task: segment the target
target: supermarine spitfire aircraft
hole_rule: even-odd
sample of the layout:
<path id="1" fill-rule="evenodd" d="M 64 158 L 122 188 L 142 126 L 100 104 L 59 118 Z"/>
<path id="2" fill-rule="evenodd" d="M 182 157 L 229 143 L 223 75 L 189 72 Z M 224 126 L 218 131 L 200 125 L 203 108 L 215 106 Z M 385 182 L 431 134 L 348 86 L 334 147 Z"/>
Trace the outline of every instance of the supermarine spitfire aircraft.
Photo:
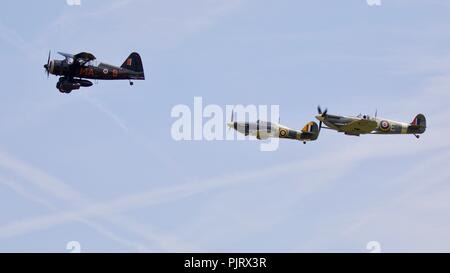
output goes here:
<path id="1" fill-rule="evenodd" d="M 144 72 L 141 58 L 138 53 L 132 53 L 125 61 L 120 68 L 118 67 L 104 63 L 95 64 L 96 57 L 90 53 L 84 52 L 74 55 L 65 53 L 57 52 L 65 58 L 64 60 L 50 60 L 51 54 L 49 51 L 47 64 L 44 65 L 47 75 L 52 74 L 57 76 L 61 76 L 55 87 L 62 93 L 69 93 L 73 90 L 77 90 L 81 87 L 89 87 L 93 85 L 93 82 L 85 79 L 102 80 L 129 80 L 131 85 L 133 85 L 132 80 L 145 80 Z"/>
<path id="2" fill-rule="evenodd" d="M 255 122 L 234 122 L 234 113 L 232 113 L 231 122 L 228 123 L 228 127 L 232 128 L 246 136 L 254 136 L 258 139 L 263 140 L 270 138 L 278 138 L 298 140 L 303 142 L 305 145 L 307 141 L 313 141 L 317 139 L 319 135 L 319 127 L 316 122 L 310 122 L 301 130 L 295 130 L 279 124 L 277 123 L 258 120 Z"/>
<path id="3" fill-rule="evenodd" d="M 347 135 L 358 136 L 362 134 L 412 134 L 417 138 L 421 137 L 419 135 L 424 133 L 426 129 L 426 117 L 422 114 L 418 114 L 411 123 L 400 122 L 386 119 L 378 118 L 376 113 L 374 118 L 367 115 L 359 115 L 355 117 L 331 115 L 327 113 L 327 109 L 322 112 L 321 106 L 318 106 L 318 115 L 315 117 L 320 121 L 319 126 L 319 132 L 322 128 L 335 130 L 339 132 L 342 132 Z M 323 122 L 326 126 L 322 126 Z"/>

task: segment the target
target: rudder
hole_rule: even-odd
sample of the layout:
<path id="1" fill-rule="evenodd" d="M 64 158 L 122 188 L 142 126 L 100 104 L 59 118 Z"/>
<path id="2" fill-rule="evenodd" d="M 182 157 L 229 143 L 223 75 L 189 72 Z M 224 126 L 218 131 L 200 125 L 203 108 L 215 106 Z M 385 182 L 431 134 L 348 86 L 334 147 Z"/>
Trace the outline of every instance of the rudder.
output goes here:
<path id="1" fill-rule="evenodd" d="M 410 127 L 412 132 L 415 133 L 421 134 L 425 132 L 426 128 L 426 119 L 424 115 L 422 114 L 418 114 L 414 119 L 410 125 L 411 125 Z"/>
<path id="2" fill-rule="evenodd" d="M 316 122 L 314 122 L 312 121 L 305 125 L 305 126 L 302 130 L 302 131 L 304 134 L 308 134 L 308 138 L 311 140 L 315 140 L 318 138 L 319 134 L 319 127 Z"/>
<path id="3" fill-rule="evenodd" d="M 121 68 L 127 69 L 135 72 L 144 74 L 144 71 L 142 62 L 141 58 L 139 54 L 135 52 L 134 52 L 130 54 L 130 55 L 125 61 L 122 65 Z"/>
<path id="4" fill-rule="evenodd" d="M 424 115 L 422 114 L 418 114 L 414 119 L 412 123 L 410 124 L 413 125 L 421 127 L 426 127 L 426 119 Z"/>

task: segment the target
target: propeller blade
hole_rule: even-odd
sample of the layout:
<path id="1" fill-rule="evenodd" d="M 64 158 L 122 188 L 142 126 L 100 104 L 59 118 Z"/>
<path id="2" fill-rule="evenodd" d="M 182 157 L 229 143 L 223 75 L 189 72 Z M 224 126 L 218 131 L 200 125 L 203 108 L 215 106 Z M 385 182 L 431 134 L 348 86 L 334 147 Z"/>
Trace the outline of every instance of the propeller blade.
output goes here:
<path id="1" fill-rule="evenodd" d="M 234 108 L 231 114 L 231 122 L 229 123 L 228 130 L 229 131 L 230 131 L 232 127 L 231 128 L 232 125 L 229 124 L 235 124 L 234 123 Z"/>
<path id="2" fill-rule="evenodd" d="M 320 121 L 319 124 L 319 133 L 321 131 L 322 125 L 322 121 Z"/>
<path id="3" fill-rule="evenodd" d="M 49 51 L 48 57 L 46 65 L 44 65 L 45 71 L 46 69 L 47 78 L 49 78 L 50 61 L 51 55 L 51 51 Z"/>
<path id="4" fill-rule="evenodd" d="M 322 110 L 320 106 L 320 104 L 317 108 L 319 115 L 322 115 L 320 116 L 324 117 L 327 115 L 328 109 L 326 108 L 323 112 Z"/>

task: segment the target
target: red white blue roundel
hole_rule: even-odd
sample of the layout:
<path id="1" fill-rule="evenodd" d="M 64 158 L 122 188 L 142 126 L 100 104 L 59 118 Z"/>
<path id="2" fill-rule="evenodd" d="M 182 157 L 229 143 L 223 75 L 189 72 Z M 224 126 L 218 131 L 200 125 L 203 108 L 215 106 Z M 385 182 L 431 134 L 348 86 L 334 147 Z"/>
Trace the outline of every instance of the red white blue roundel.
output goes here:
<path id="1" fill-rule="evenodd" d="M 382 120 L 380 123 L 380 129 L 383 131 L 388 131 L 390 128 L 391 127 L 389 122 L 385 120 Z"/>

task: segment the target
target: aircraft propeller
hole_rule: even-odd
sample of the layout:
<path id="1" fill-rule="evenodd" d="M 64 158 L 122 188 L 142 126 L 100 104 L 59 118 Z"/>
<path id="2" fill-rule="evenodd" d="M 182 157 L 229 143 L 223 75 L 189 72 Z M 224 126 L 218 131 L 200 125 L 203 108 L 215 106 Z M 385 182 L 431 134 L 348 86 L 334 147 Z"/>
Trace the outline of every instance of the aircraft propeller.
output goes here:
<path id="1" fill-rule="evenodd" d="M 234 110 L 233 108 L 231 115 L 231 122 L 229 123 L 228 130 L 231 130 L 232 126 L 233 123 L 234 125 Z"/>
<path id="2" fill-rule="evenodd" d="M 47 64 L 44 65 L 44 67 L 47 73 L 47 77 L 49 77 L 50 61 L 51 55 L 51 51 L 49 51 L 48 57 Z"/>
<path id="3" fill-rule="evenodd" d="M 319 105 L 317 109 L 319 114 L 323 116 L 326 116 L 328 110 L 326 107 L 325 111 L 322 112 L 321 106 Z"/>
<path id="4" fill-rule="evenodd" d="M 326 107 L 325 111 L 322 112 L 322 111 L 320 104 L 317 108 L 319 115 L 323 116 L 321 117 L 326 117 L 328 109 Z M 321 131 L 322 125 L 323 122 L 321 120 L 319 123 L 319 132 Z"/>

